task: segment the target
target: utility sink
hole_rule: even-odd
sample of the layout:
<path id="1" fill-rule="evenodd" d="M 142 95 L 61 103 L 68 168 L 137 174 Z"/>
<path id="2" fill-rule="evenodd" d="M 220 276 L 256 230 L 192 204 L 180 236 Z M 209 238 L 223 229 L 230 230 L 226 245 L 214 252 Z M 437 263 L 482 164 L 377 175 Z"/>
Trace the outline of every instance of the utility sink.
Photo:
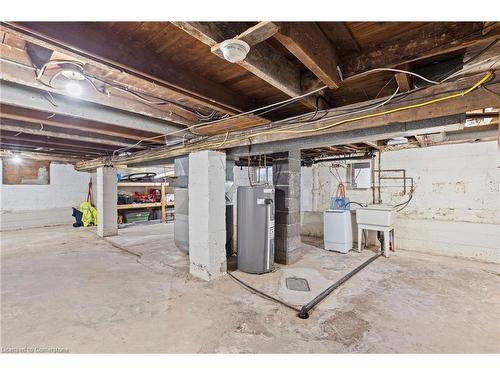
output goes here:
<path id="1" fill-rule="evenodd" d="M 357 224 L 371 225 L 378 226 L 392 226 L 394 223 L 394 209 L 392 206 L 376 205 L 370 205 L 369 207 L 356 208 L 356 218 Z"/>

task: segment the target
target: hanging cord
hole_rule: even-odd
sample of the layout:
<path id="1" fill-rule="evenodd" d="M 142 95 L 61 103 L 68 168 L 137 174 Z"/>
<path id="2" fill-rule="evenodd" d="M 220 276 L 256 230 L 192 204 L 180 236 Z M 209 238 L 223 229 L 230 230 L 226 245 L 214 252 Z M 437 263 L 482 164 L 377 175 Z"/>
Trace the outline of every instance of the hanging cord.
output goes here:
<path id="1" fill-rule="evenodd" d="M 250 158 L 252 157 L 248 156 L 247 161 L 247 172 L 250 185 L 250 186 L 254 186 L 250 171 Z"/>
<path id="2" fill-rule="evenodd" d="M 93 199 L 93 185 L 92 178 L 91 176 L 88 184 L 87 201 L 88 202 L 89 202 L 91 206 L 94 206 Z"/>
<path id="3" fill-rule="evenodd" d="M 345 198 L 346 193 L 345 188 L 342 178 L 338 170 L 336 165 L 333 163 L 332 164 L 329 168 L 330 173 L 336 178 L 338 182 L 337 189 L 335 195 L 336 197 L 340 197 Z M 335 173 L 335 175 L 332 171 L 332 167 L 334 169 Z"/>

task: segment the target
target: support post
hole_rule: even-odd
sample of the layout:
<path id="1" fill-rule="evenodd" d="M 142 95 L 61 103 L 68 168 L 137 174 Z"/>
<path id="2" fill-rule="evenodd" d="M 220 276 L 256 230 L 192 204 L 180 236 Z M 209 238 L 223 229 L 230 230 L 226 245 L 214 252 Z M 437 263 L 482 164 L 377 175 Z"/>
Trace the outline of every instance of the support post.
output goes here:
<path id="1" fill-rule="evenodd" d="M 162 223 L 166 223 L 167 222 L 166 207 L 167 202 L 166 199 L 166 192 L 165 185 L 163 182 L 161 185 L 161 221 Z"/>
<path id="2" fill-rule="evenodd" d="M 275 189 L 275 261 L 284 264 L 291 264 L 298 260 L 298 250 L 301 244 L 300 235 L 300 189 L 301 167 L 301 157 L 300 150 L 295 150 L 281 153 L 273 154 L 273 177 Z"/>
<path id="3" fill-rule="evenodd" d="M 102 237 L 117 235 L 118 231 L 117 224 L 117 192 L 116 169 L 112 167 L 97 167 L 97 234 Z"/>
<path id="4" fill-rule="evenodd" d="M 224 275 L 227 269 L 225 244 L 226 240 L 225 211 L 225 171 L 226 157 L 225 153 L 213 151 L 200 151 L 189 154 L 189 185 L 188 189 L 189 205 L 189 245 L 190 273 L 195 276 L 207 281 Z"/>

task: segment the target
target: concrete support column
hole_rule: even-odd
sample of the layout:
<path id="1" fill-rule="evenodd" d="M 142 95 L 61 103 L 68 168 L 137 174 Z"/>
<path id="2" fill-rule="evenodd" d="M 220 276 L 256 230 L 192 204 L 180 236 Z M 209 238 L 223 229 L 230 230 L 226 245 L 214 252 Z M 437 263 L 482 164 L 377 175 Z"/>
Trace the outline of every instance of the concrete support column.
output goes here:
<path id="1" fill-rule="evenodd" d="M 295 262 L 298 257 L 298 249 L 301 245 L 300 234 L 300 183 L 301 173 L 300 150 L 281 153 L 273 154 L 273 180 L 275 188 L 275 261 L 284 264 L 290 264 Z"/>
<path id="2" fill-rule="evenodd" d="M 189 203 L 189 245 L 190 273 L 195 276 L 208 281 L 225 274 L 227 269 L 225 244 L 226 240 L 225 213 L 226 208 L 225 201 L 225 193 L 226 157 L 225 153 L 213 151 L 200 151 L 189 154 L 189 185 L 188 189 Z"/>
<path id="3" fill-rule="evenodd" d="M 117 224 L 117 192 L 116 169 L 112 167 L 99 167 L 97 170 L 97 218 L 97 234 L 102 237 L 117 235 L 118 231 Z"/>

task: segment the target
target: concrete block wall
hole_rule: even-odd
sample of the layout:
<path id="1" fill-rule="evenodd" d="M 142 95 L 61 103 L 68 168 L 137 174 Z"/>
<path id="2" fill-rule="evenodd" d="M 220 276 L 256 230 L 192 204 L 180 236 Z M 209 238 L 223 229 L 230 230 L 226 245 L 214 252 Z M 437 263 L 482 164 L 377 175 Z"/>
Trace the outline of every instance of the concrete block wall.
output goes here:
<path id="1" fill-rule="evenodd" d="M 284 264 L 289 264 L 293 263 L 297 260 L 298 254 L 297 249 L 301 246 L 300 231 L 300 199 L 301 193 L 300 188 L 301 170 L 300 151 L 290 151 L 285 153 L 273 154 L 273 181 L 275 189 L 275 261 Z"/>
<path id="2" fill-rule="evenodd" d="M 382 154 L 381 163 L 382 169 L 405 168 L 408 176 L 415 177 L 415 191 L 413 200 L 406 209 L 397 214 L 395 230 L 397 248 L 454 256 L 466 257 L 493 262 L 500 262 L 500 171 L 496 166 L 497 142 L 484 142 L 465 144 L 447 145 L 386 152 Z M 329 170 L 329 164 L 316 164 L 309 176 L 302 180 L 302 189 L 309 189 L 311 195 L 303 194 L 302 198 L 308 200 L 301 205 L 310 205 L 311 210 L 303 212 L 301 219 L 301 232 L 306 235 L 323 236 L 322 212 L 329 207 L 331 196 L 335 193 L 337 182 Z M 405 201 L 406 197 L 400 197 L 401 181 L 382 181 L 382 200 L 384 204 L 395 204 Z M 364 203 L 372 203 L 372 190 L 355 190 L 347 189 L 347 194 L 351 199 Z"/>
<path id="3" fill-rule="evenodd" d="M 71 224 L 73 220 L 71 207 L 78 207 L 80 203 L 86 200 L 88 184 L 91 174 L 86 172 L 77 172 L 72 165 L 52 162 L 50 166 L 50 185 L 0 185 L 0 229 L 5 230 L 37 227 L 50 225 Z M 0 163 L 0 181 L 2 181 L 2 163 Z"/>

